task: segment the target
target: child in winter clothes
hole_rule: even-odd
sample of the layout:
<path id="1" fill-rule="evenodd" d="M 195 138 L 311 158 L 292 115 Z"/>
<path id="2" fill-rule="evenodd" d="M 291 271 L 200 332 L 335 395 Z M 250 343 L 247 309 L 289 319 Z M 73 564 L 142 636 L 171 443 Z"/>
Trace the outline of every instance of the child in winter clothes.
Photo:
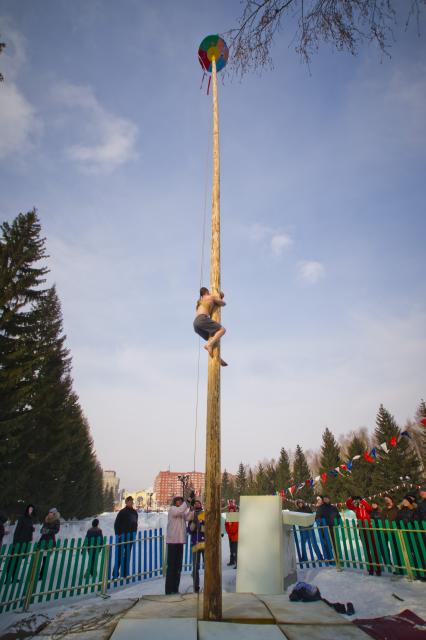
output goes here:
<path id="1" fill-rule="evenodd" d="M 88 530 L 85 537 L 85 543 L 86 550 L 88 547 L 89 555 L 89 566 L 87 571 L 86 576 L 96 576 L 96 567 L 97 561 L 101 546 L 103 542 L 103 533 L 99 526 L 99 521 L 96 517 L 92 522 L 92 526 Z"/>
<path id="2" fill-rule="evenodd" d="M 238 536 L 239 522 L 230 522 L 226 521 L 225 525 L 225 529 L 228 536 L 229 541 L 230 555 L 230 559 L 228 563 L 228 567 L 234 565 L 235 569 L 237 566 L 238 542 Z M 231 501 L 228 506 L 228 512 L 237 512 L 237 506 Z"/>

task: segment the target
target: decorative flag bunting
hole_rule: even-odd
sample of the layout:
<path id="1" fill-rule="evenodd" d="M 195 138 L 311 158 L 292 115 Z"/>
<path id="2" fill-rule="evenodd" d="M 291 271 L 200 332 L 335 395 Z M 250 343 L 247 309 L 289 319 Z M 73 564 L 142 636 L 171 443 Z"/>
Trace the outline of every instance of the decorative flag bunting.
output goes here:
<path id="1" fill-rule="evenodd" d="M 304 483 L 287 488 L 287 491 L 292 495 L 296 492 L 300 491 L 304 486 L 311 488 L 318 482 L 321 481 L 325 485 L 328 477 L 336 477 L 339 475 L 346 477 L 352 472 L 353 466 L 353 462 L 360 459 L 364 459 L 372 464 L 380 461 L 377 458 L 377 447 L 374 447 L 370 452 L 366 451 L 363 455 L 356 455 L 345 463 L 340 465 L 334 469 L 322 473 L 314 478 L 307 479 Z M 379 445 L 380 449 L 384 451 L 387 455 L 389 452 L 388 444 L 389 446 L 396 447 L 401 439 L 400 437 L 398 440 L 396 436 L 392 436 L 388 443 L 384 442 Z M 411 438 L 409 431 L 405 431 L 400 434 L 406 437 Z M 426 425 L 426 417 L 420 421 Z M 283 490 L 280 495 L 285 495 L 285 490 Z"/>
<path id="2" fill-rule="evenodd" d="M 370 496 L 366 496 L 366 500 L 370 501 L 378 497 L 382 497 L 395 491 L 403 488 L 406 489 L 408 488 L 419 489 L 421 485 L 417 485 L 406 481 L 402 479 L 403 481 L 399 484 L 386 490 L 376 494 Z M 336 503 L 336 507 L 345 507 L 347 503 L 343 502 L 341 503 L 340 502 Z M 289 498 L 285 498 L 286 502 L 293 503 L 297 501 Z M 316 507 L 316 503 L 310 503 L 310 506 L 314 508 Z"/>

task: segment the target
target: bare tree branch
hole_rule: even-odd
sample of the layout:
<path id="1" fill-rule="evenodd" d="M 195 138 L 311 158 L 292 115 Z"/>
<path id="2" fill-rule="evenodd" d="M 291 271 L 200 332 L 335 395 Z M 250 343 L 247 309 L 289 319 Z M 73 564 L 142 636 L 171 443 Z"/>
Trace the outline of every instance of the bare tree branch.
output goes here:
<path id="1" fill-rule="evenodd" d="M 396 0 L 243 0 L 244 7 L 237 26 L 231 29 L 225 34 L 230 48 L 231 69 L 238 75 L 243 75 L 251 70 L 260 70 L 266 66 L 272 66 L 272 48 L 276 34 L 283 26 L 292 31 L 296 51 L 306 63 L 324 42 L 329 43 L 339 51 L 347 51 L 356 56 L 362 44 L 369 42 L 376 43 L 380 51 L 388 55 L 397 23 L 396 18 Z M 426 5 L 426 0 L 410 0 L 405 25 L 406 29 L 412 19 L 416 20 L 418 35 L 420 32 L 420 13 Z"/>
<path id="2" fill-rule="evenodd" d="M 0 42 L 0 55 L 6 46 L 6 43 L 2 42 Z M 4 80 L 4 77 L 2 73 L 0 71 L 0 82 Z"/>

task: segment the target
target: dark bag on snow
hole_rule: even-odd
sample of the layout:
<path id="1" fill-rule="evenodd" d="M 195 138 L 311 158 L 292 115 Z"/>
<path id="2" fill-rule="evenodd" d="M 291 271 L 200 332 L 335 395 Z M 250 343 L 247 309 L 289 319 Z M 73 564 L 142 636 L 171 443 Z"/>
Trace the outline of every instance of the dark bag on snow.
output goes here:
<path id="1" fill-rule="evenodd" d="M 319 589 L 315 585 L 311 585 L 307 583 L 303 582 L 298 582 L 293 589 L 289 596 L 290 601 L 294 601 L 311 602 L 321 600 L 321 595 Z"/>

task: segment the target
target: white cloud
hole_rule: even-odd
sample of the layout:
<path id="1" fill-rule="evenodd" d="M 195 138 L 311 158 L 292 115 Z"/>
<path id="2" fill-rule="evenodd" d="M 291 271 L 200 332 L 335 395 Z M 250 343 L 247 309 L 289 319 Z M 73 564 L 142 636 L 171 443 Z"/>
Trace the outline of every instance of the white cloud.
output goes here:
<path id="1" fill-rule="evenodd" d="M 280 256 L 285 248 L 289 247 L 293 242 L 291 238 L 288 234 L 259 223 L 255 223 L 248 228 L 249 239 L 256 243 L 268 244 L 270 247 L 274 255 Z"/>
<path id="2" fill-rule="evenodd" d="M 304 281 L 310 284 L 316 284 L 319 280 L 323 278 L 325 274 L 325 269 L 323 264 L 317 261 L 301 261 L 298 266 L 299 273 L 299 277 Z"/>
<path id="3" fill-rule="evenodd" d="M 5 78 L 10 81 L 15 78 L 15 77 L 27 59 L 26 48 L 26 40 L 24 36 L 14 28 L 10 21 L 5 16 L 0 16 L 1 32 L 1 40 L 6 43 L 6 47 L 3 52 L 1 58 L 1 66 L 2 72 Z"/>
<path id="4" fill-rule="evenodd" d="M 6 78 L 0 89 L 0 158 L 4 158 L 12 154 L 22 154 L 30 148 L 34 139 L 40 131 L 41 124 L 35 114 L 35 110 L 13 83 L 9 83 Z"/>
<path id="5" fill-rule="evenodd" d="M 7 43 L 1 57 L 1 71 L 5 78 L 0 88 L 0 159 L 15 154 L 25 153 L 30 148 L 41 128 L 41 124 L 32 106 L 18 88 L 14 81 L 16 76 L 26 60 L 26 40 L 11 24 L 5 17 L 0 20 L 2 24 L 1 40 Z"/>
<path id="6" fill-rule="evenodd" d="M 285 248 L 292 244 L 292 240 L 287 234 L 283 233 L 273 234 L 273 236 L 271 239 L 271 244 L 272 252 L 277 256 L 281 255 L 281 254 Z"/>
<path id="7" fill-rule="evenodd" d="M 135 157 L 135 146 L 139 128 L 131 121 L 111 113 L 104 108 L 97 99 L 90 87 L 67 84 L 61 84 L 55 88 L 53 94 L 55 99 L 64 104 L 70 111 L 70 120 L 75 114 L 75 107 L 84 111 L 84 128 L 79 119 L 78 124 L 79 135 L 85 131 L 87 135 L 87 139 L 66 148 L 66 155 L 72 160 L 78 163 L 83 170 L 96 173 L 110 172 Z"/>

